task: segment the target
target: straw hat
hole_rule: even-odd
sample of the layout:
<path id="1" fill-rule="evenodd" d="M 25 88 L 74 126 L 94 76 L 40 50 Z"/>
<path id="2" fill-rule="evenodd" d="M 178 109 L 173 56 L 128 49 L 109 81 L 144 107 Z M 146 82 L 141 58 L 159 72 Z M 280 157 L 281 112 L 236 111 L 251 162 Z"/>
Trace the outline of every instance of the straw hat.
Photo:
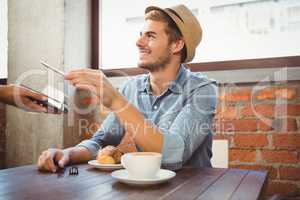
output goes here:
<path id="1" fill-rule="evenodd" d="M 184 62 L 186 63 L 191 61 L 194 57 L 196 48 L 200 42 L 202 38 L 202 30 L 200 25 L 197 19 L 187 7 L 181 4 L 182 5 L 177 5 L 173 7 L 167 8 L 161 8 L 154 6 L 150 6 L 146 8 L 145 13 L 147 13 L 153 10 L 159 10 L 170 16 L 173 21 L 174 21 L 181 32 L 184 41 L 186 46 L 187 52 L 187 56 Z"/>

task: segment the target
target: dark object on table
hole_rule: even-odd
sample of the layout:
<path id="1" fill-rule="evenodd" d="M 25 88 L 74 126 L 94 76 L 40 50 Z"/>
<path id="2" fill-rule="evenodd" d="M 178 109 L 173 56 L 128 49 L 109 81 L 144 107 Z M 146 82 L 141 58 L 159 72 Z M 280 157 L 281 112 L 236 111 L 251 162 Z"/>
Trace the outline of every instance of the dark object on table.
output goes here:
<path id="1" fill-rule="evenodd" d="M 79 174 L 78 167 L 70 167 L 69 170 L 69 175 L 78 175 Z"/>

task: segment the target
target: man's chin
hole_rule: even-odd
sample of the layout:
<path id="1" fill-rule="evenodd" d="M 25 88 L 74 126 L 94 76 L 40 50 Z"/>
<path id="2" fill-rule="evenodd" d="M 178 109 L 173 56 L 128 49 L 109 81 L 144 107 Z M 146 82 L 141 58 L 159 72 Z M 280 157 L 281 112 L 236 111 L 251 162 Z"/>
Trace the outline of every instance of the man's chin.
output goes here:
<path id="1" fill-rule="evenodd" d="M 141 62 L 138 62 L 138 67 L 143 69 L 150 70 L 148 69 L 152 67 L 149 65 L 149 64 Z"/>
<path id="2" fill-rule="evenodd" d="M 155 67 L 148 63 L 145 63 L 139 62 L 138 65 L 139 68 L 150 71 L 151 73 L 153 71 Z"/>
<path id="3" fill-rule="evenodd" d="M 162 62 L 156 61 L 158 62 L 144 62 L 140 60 L 139 59 L 138 66 L 138 67 L 149 71 L 151 72 L 155 72 L 165 68 L 166 64 L 170 61 L 166 59 L 166 60 L 163 61 L 165 62 L 160 61 Z"/>

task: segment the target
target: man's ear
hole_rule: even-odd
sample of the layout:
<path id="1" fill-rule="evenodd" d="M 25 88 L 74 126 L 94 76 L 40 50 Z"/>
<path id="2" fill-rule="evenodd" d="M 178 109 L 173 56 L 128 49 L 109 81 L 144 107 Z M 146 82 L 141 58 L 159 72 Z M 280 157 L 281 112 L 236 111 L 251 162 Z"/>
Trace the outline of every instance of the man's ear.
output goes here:
<path id="1" fill-rule="evenodd" d="M 173 54 L 179 53 L 184 47 L 184 43 L 183 39 L 180 39 L 178 40 L 174 42 L 173 41 L 171 46 Z"/>

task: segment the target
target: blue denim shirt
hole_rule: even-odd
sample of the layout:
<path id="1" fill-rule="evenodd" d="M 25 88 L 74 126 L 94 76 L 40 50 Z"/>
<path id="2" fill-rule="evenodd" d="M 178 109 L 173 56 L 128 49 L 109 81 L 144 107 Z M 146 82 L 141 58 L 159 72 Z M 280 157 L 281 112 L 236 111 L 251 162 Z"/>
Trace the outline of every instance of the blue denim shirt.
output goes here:
<path id="1" fill-rule="evenodd" d="M 159 96 L 152 95 L 149 79 L 149 74 L 137 76 L 125 84 L 121 91 L 128 101 L 138 109 L 150 123 L 159 128 L 163 135 L 162 162 L 163 167 L 177 170 L 184 165 L 199 167 L 211 167 L 210 159 L 212 155 L 211 149 L 212 143 L 212 131 L 211 126 L 215 112 L 217 97 L 217 89 L 216 82 L 207 78 L 200 73 L 192 72 L 181 65 L 175 81 L 172 82 L 164 93 Z M 117 146 L 120 142 L 124 133 L 124 128 L 114 113 L 110 113 L 103 122 L 101 128 L 95 133 L 91 139 L 83 141 L 76 146 L 82 146 L 87 148 L 92 154 L 95 157 L 99 149 L 107 145 L 112 145 Z M 139 151 L 143 151 L 139 146 Z"/>

